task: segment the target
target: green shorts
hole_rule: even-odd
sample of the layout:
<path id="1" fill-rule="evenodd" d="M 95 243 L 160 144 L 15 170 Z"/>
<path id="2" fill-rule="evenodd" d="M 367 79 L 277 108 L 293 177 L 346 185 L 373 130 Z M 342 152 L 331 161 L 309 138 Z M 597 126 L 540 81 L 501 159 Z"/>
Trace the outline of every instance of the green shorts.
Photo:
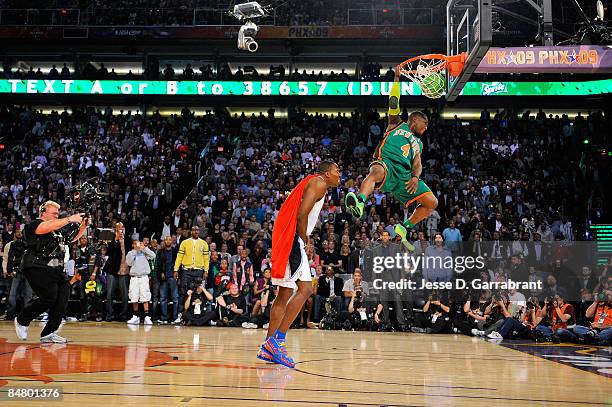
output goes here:
<path id="1" fill-rule="evenodd" d="M 394 163 L 383 159 L 374 161 L 369 165 L 371 166 L 377 164 L 382 166 L 385 170 L 385 177 L 382 182 L 375 185 L 375 189 L 378 189 L 384 192 L 390 192 L 405 206 L 407 206 L 424 195 L 433 193 L 424 181 L 419 179 L 417 190 L 414 194 L 407 193 L 406 184 L 411 178 L 411 172 L 405 169 L 405 168 Z"/>

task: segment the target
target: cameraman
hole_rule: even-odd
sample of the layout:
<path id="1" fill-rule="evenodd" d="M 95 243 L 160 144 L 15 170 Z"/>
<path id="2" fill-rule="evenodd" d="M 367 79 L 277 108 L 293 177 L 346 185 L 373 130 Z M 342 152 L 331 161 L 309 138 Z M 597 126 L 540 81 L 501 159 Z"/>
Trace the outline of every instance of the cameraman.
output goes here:
<path id="1" fill-rule="evenodd" d="M 411 329 L 412 332 L 417 333 L 442 333 L 447 331 L 450 326 L 450 319 L 449 315 L 450 307 L 444 304 L 442 299 L 439 294 L 435 293 L 429 295 L 427 301 L 423 307 L 423 313 L 419 313 L 415 315 L 415 325 Z"/>
<path id="2" fill-rule="evenodd" d="M 533 337 L 534 330 L 543 319 L 541 315 L 542 310 L 536 297 L 531 297 L 527 302 L 526 309 L 520 315 L 519 319 L 508 317 L 506 318 L 500 328 L 496 331 L 492 331 L 487 337 L 491 339 L 506 339 L 513 335 L 517 337 Z"/>
<path id="3" fill-rule="evenodd" d="M 550 326 L 539 324 L 535 329 L 542 334 L 545 340 L 552 339 L 560 339 L 559 334 L 565 339 L 568 339 L 566 332 L 568 328 L 572 328 L 575 324 L 575 313 L 572 305 L 566 302 L 560 293 L 551 299 L 547 297 L 544 301 L 544 308 L 542 311 L 542 317 L 546 319 Z"/>
<path id="4" fill-rule="evenodd" d="M 612 341 L 612 290 L 609 289 L 595 294 L 595 300 L 588 308 L 585 314 L 588 319 L 593 318 L 593 322 L 591 322 L 590 327 L 576 325 L 572 330 L 559 328 L 556 333 L 561 341 L 584 341 L 593 342 L 598 345 L 605 346 L 609 346 Z M 608 277 L 609 281 L 612 277 Z"/>
<path id="5" fill-rule="evenodd" d="M 484 310 L 484 316 L 489 317 L 484 321 L 478 321 L 478 328 L 480 329 L 472 332 L 478 336 L 486 336 L 500 329 L 506 319 L 507 318 L 511 318 L 512 316 L 508 310 L 510 302 L 508 296 L 504 293 L 495 293 L 492 297 L 490 302 Z"/>
<path id="6" fill-rule="evenodd" d="M 356 285 L 353 291 L 350 291 L 350 299 L 348 305 L 347 310 L 339 313 L 338 320 L 344 330 L 356 329 L 365 326 L 368 321 L 368 308 L 366 303 L 367 293 L 360 285 Z M 359 270 L 355 269 L 355 274 L 360 274 Z"/>
<path id="7" fill-rule="evenodd" d="M 19 316 L 15 320 L 15 327 L 19 339 L 26 341 L 30 322 L 44 311 L 49 310 L 49 316 L 48 321 L 41 333 L 41 343 L 64 343 L 68 341 L 56 333 L 67 309 L 70 286 L 66 275 L 63 271 L 64 263 L 67 254 L 66 244 L 76 241 L 84 234 L 88 222 L 82 213 L 59 219 L 60 205 L 53 201 L 47 201 L 40 206 L 39 210 L 40 214 L 39 218 L 27 224 L 24 230 L 26 249 L 22 262 L 23 273 L 38 298 L 26 306 Z M 65 242 L 67 233 L 64 228 L 72 223 L 80 224 L 77 235 L 69 242 Z"/>
<path id="8" fill-rule="evenodd" d="M 213 297 L 204 287 L 202 280 L 195 280 L 193 289 L 189 289 L 187 292 L 187 297 L 184 306 L 184 310 L 183 321 L 185 325 L 202 326 L 206 325 L 211 321 L 215 319 L 217 315 L 215 311 L 210 307 L 206 307 L 207 304 L 213 301 Z"/>
<path id="9" fill-rule="evenodd" d="M 484 310 L 487 305 L 487 301 L 482 294 L 477 297 L 477 293 L 470 293 L 466 295 L 462 311 L 453 321 L 453 325 L 457 330 L 465 335 L 469 336 L 478 334 L 478 323 L 485 323 L 489 316 L 484 314 Z"/>
<path id="10" fill-rule="evenodd" d="M 362 280 L 362 273 L 360 268 L 356 268 L 353 273 L 353 278 L 346 281 L 343 286 L 343 293 L 345 301 L 345 308 L 349 309 L 347 308 L 350 301 L 354 299 L 356 291 L 363 291 L 366 296 L 369 294 L 369 288 L 368 283 Z"/>

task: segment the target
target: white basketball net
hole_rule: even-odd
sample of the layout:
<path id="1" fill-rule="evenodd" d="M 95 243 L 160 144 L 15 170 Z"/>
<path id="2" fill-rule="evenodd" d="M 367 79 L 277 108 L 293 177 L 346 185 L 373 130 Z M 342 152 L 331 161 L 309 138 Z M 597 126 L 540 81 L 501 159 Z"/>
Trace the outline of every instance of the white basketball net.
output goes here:
<path id="1" fill-rule="evenodd" d="M 405 65 L 400 66 L 400 73 L 408 78 L 412 81 L 419 84 L 425 96 L 432 98 L 436 98 L 440 97 L 444 89 L 433 88 L 430 86 L 423 86 L 423 81 L 434 72 L 438 72 L 446 67 L 446 60 L 439 58 L 430 58 L 422 59 L 418 58 Z"/>

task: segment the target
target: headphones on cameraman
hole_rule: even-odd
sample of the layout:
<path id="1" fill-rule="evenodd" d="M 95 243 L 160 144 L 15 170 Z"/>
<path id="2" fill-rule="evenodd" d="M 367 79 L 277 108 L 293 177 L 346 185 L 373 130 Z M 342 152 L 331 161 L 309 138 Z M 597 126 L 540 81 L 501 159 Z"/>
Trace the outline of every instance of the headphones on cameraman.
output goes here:
<path id="1" fill-rule="evenodd" d="M 39 213 L 42 214 L 46 212 L 46 207 L 50 204 L 55 202 L 49 200 L 47 201 L 46 201 L 39 206 Z"/>

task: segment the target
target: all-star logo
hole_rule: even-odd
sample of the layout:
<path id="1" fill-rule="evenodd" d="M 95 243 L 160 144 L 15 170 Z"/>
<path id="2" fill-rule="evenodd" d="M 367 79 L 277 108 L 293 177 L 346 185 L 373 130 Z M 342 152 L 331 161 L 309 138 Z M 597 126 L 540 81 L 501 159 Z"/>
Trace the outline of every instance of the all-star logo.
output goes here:
<path id="1" fill-rule="evenodd" d="M 481 95 L 486 96 L 490 95 L 494 95 L 504 93 L 508 93 L 507 87 L 505 83 L 499 82 L 494 82 L 490 83 L 484 83 L 482 84 Z"/>

